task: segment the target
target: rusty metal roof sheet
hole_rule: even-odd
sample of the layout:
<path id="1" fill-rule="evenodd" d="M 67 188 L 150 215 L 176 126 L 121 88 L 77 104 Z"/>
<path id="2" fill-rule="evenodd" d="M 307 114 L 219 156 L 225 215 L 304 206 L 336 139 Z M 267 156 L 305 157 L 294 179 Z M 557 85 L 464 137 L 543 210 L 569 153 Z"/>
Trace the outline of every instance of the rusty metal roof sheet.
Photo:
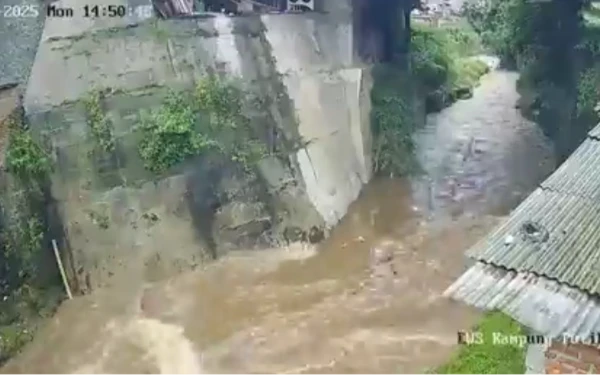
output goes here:
<path id="1" fill-rule="evenodd" d="M 565 335 L 587 337 L 592 333 L 600 332 L 600 302 L 598 298 L 576 289 L 531 273 L 518 273 L 479 262 L 470 268 L 445 292 L 444 296 L 465 302 L 476 307 L 488 310 L 498 309 L 525 325 L 542 334 L 554 337 Z"/>

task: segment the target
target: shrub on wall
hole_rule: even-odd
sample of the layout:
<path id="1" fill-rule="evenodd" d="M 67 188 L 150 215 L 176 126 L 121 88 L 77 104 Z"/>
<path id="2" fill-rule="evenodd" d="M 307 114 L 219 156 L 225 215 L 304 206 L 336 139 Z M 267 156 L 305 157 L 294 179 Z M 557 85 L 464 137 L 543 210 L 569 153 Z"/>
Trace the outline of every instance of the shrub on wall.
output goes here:
<path id="1" fill-rule="evenodd" d="M 109 118 L 105 114 L 102 108 L 102 93 L 96 89 L 87 96 L 83 101 L 86 109 L 87 120 L 93 138 L 102 151 L 109 152 L 113 151 L 115 148 L 115 142 L 112 124 Z"/>
<path id="2" fill-rule="evenodd" d="M 201 155 L 209 151 L 216 152 L 235 162 L 242 164 L 246 170 L 251 170 L 254 164 L 266 155 L 266 148 L 263 142 L 254 135 L 248 118 L 244 116 L 242 109 L 244 104 L 244 93 L 230 81 L 213 76 L 207 76 L 199 81 L 193 93 L 170 93 L 161 106 L 142 117 L 141 128 L 142 136 L 139 146 L 139 151 L 147 169 L 158 174 L 162 173 L 191 157 Z"/>
<path id="3" fill-rule="evenodd" d="M 161 107 L 144 116 L 142 122 L 143 137 L 139 145 L 139 151 L 147 169 L 156 173 L 161 173 L 192 156 L 197 155 L 208 148 L 215 145 L 209 140 L 207 135 L 199 132 L 197 128 L 198 116 L 194 112 L 189 99 L 178 93 L 170 93 Z"/>
<path id="4" fill-rule="evenodd" d="M 248 95 L 234 84 L 214 76 L 208 76 L 198 82 L 194 97 L 195 108 L 207 121 L 205 122 L 209 136 L 222 153 L 232 161 L 241 164 L 248 172 L 261 159 L 267 154 L 265 143 L 256 137 L 250 125 L 250 120 L 242 113 Z"/>
<path id="5" fill-rule="evenodd" d="M 50 160 L 42 149 L 33 139 L 29 131 L 25 129 L 22 129 L 15 125 L 10 126 L 9 146 L 6 152 L 6 158 L 5 160 L 7 171 L 13 175 L 26 185 L 36 184 L 41 180 L 47 176 L 51 169 Z"/>

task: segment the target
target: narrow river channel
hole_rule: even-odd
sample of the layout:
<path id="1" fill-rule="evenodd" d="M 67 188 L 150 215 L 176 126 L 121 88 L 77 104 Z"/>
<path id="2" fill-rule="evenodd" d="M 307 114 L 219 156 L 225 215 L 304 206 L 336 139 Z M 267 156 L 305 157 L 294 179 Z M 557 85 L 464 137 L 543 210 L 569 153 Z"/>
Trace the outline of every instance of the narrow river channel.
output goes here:
<path id="1" fill-rule="evenodd" d="M 516 108 L 515 73 L 494 71 L 484 77 L 472 98 L 458 102 L 440 113 L 429 116 L 425 127 L 416 134 L 417 152 L 425 173 L 409 180 L 373 180 L 329 238 L 317 248 L 274 249 L 256 253 L 238 252 L 207 267 L 160 283 L 102 291 L 64 303 L 56 315 L 25 350 L 1 369 L 5 372 L 67 372 L 272 373 L 377 373 L 420 372 L 445 362 L 455 348 L 457 330 L 466 328 L 475 323 L 479 313 L 439 297 L 442 292 L 465 267 L 464 250 L 518 204 L 555 167 L 552 148 L 536 125 L 522 118 Z"/>

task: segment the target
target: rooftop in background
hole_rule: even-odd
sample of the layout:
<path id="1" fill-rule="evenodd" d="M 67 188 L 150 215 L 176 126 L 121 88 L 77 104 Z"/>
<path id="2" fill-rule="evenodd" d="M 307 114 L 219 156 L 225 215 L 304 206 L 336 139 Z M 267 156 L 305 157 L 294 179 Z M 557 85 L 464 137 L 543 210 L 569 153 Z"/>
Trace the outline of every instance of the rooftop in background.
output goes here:
<path id="1" fill-rule="evenodd" d="M 321 10 L 318 6 L 322 0 L 206 0 L 202 1 L 196 0 L 152 0 L 154 7 L 159 15 L 163 18 L 177 17 L 195 15 L 206 13 L 223 13 L 229 15 L 235 15 L 259 13 L 280 13 L 299 12 Z"/>
<path id="2" fill-rule="evenodd" d="M 579 148 L 547 179 L 526 199 L 514 211 L 504 223 L 468 251 L 467 256 L 478 261 L 446 291 L 446 295 L 484 309 L 500 309 L 522 323 L 527 325 L 544 334 L 555 335 L 566 333 L 584 335 L 600 329 L 600 214 L 600 124 L 592 130 Z"/>

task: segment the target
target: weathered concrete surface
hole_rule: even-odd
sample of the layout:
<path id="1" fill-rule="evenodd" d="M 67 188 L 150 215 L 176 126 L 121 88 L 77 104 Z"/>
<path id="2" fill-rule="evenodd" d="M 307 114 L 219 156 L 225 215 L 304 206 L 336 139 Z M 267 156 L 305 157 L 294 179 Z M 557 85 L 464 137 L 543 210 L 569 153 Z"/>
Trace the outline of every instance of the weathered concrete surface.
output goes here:
<path id="1" fill-rule="evenodd" d="M 44 16 L 43 7 L 40 1 L 36 0 L 6 0 L 1 3 L 2 11 L 0 18 L 0 86 L 9 83 L 25 84 L 29 76 L 31 67 L 32 67 L 44 25 Z"/>
<path id="2" fill-rule="evenodd" d="M 346 212 L 348 203 L 355 200 L 362 186 L 370 177 L 370 144 L 368 123 L 363 115 L 369 113 L 370 109 L 368 96 L 370 92 L 369 80 L 365 77 L 363 69 L 354 67 L 352 25 L 347 22 L 328 22 L 294 16 L 266 16 L 262 18 L 266 28 L 266 35 L 276 62 L 277 73 L 282 75 L 284 84 L 293 102 L 298 119 L 300 136 L 311 143 L 307 147 L 299 151 L 297 156 L 310 199 L 329 225 L 334 225 Z"/>
<path id="3" fill-rule="evenodd" d="M 33 129 L 51 150 L 58 164 L 53 183 L 53 192 L 60 205 L 73 258 L 73 268 L 80 286 L 89 288 L 110 283 L 121 274 L 130 278 L 155 279 L 172 269 L 197 264 L 208 255 L 238 247 L 258 247 L 276 242 L 307 239 L 309 233 L 325 232 L 340 219 L 370 177 L 370 139 L 368 118 L 370 82 L 369 71 L 357 64 L 354 58 L 350 7 L 337 4 L 335 13 L 304 15 L 271 15 L 231 18 L 221 15 L 191 19 L 160 21 L 133 16 L 122 19 L 82 19 L 80 9 L 73 20 L 48 19 L 25 97 L 25 106 Z M 263 99 L 260 106 L 246 109 L 249 117 L 268 132 L 274 128 L 279 137 L 274 143 L 302 145 L 283 156 L 266 158 L 259 164 L 260 184 L 245 179 L 231 170 L 213 170 L 202 160 L 193 160 L 176 169 L 166 178 L 154 176 L 145 170 L 137 151 L 139 110 L 159 106 L 169 89 L 186 89 L 210 70 L 240 79 L 252 95 Z M 111 89 L 106 101 L 106 111 L 113 124 L 117 147 L 112 155 L 99 155 L 94 149 L 81 100 L 91 89 Z M 55 2 L 59 6 L 75 5 L 74 0 Z"/>

